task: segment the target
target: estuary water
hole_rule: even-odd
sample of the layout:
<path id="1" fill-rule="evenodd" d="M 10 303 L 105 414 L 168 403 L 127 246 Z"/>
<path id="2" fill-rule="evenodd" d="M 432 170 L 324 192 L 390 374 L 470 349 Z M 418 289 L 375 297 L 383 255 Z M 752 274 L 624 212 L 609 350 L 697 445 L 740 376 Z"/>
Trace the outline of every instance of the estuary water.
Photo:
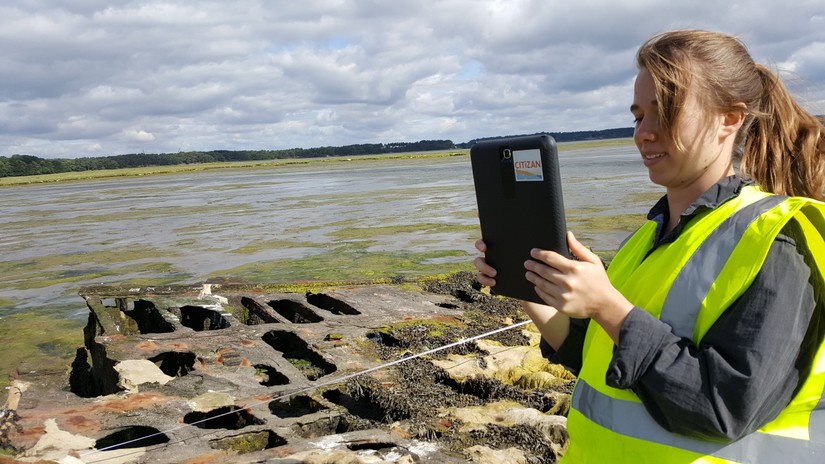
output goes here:
<path id="1" fill-rule="evenodd" d="M 400 275 L 425 275 L 470 268 L 476 254 L 472 243 L 479 236 L 469 155 L 447 157 L 321 162 L 274 167 L 227 169 L 176 174 L 0 188 L 0 319 L 15 313 L 43 312 L 57 318 L 83 320 L 88 312 L 77 292 L 81 286 L 103 284 L 148 285 L 194 283 L 224 276 L 254 282 L 279 282 L 320 279 L 358 279 Z M 572 143 L 558 145 L 568 227 L 594 250 L 609 255 L 628 234 L 643 222 L 644 214 L 663 191 L 651 183 L 632 143 L 600 148 Z"/>

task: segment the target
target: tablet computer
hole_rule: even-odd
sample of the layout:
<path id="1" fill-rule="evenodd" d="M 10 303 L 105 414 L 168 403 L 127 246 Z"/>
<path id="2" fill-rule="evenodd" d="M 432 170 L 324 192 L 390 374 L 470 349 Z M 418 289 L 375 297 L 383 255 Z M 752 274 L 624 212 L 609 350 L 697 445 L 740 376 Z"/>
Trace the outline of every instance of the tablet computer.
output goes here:
<path id="1" fill-rule="evenodd" d="M 535 248 L 554 250 L 566 256 L 570 255 L 566 240 L 566 225 L 556 144 L 549 134 L 534 135 L 492 139 L 478 142 L 471 147 L 470 155 L 482 238 L 487 246 L 485 261 L 497 270 L 496 285 L 491 288 L 492 293 L 539 303 L 543 303 L 525 276 L 524 262 L 530 258 L 530 249 Z"/>

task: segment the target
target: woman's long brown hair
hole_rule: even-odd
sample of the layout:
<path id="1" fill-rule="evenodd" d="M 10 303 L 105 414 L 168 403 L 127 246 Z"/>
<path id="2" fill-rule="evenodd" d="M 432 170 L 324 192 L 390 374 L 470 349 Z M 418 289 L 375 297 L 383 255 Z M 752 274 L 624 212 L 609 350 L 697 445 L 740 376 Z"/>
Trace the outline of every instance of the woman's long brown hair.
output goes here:
<path id="1" fill-rule="evenodd" d="M 825 127 L 819 119 L 800 107 L 777 75 L 761 64 L 755 63 L 742 42 L 730 35 L 700 30 L 677 30 L 656 35 L 642 45 L 637 54 L 637 66 L 648 70 L 653 77 L 657 96 L 660 126 L 679 144 L 675 128 L 690 87 L 699 89 L 699 99 L 710 109 L 722 112 L 734 110 L 743 103 L 748 107 L 745 121 L 736 138 L 736 156 L 740 157 L 740 169 L 742 174 L 751 178 L 764 190 L 782 195 L 803 196 L 821 200 L 825 199 Z"/>

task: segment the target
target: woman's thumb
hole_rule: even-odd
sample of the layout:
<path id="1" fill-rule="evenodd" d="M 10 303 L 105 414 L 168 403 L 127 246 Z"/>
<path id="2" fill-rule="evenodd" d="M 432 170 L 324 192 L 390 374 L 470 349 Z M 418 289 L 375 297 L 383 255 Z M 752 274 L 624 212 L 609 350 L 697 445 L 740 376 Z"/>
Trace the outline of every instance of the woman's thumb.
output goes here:
<path id="1" fill-rule="evenodd" d="M 568 246 L 573 255 L 580 261 L 590 262 L 596 264 L 601 264 L 601 259 L 587 247 L 577 240 L 572 232 L 568 230 L 567 237 Z"/>

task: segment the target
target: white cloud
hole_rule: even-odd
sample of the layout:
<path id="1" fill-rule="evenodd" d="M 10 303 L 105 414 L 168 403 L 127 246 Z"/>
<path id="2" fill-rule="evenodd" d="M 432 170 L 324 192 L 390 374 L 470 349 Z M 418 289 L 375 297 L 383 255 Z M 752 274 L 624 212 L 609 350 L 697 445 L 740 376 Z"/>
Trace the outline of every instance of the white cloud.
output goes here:
<path id="1" fill-rule="evenodd" d="M 135 129 L 123 130 L 124 135 L 127 140 L 131 140 L 137 142 L 150 142 L 155 140 L 155 136 L 151 133 L 144 130 Z"/>
<path id="2" fill-rule="evenodd" d="M 825 67 L 822 63 L 825 24 L 819 0 L 717 2 L 712 0 L 664 3 L 651 0 L 580 0 L 574 3 L 533 0 L 451 0 L 406 2 L 319 0 L 295 2 L 136 0 L 93 1 L 89 0 L 9 0 L 0 7 L 0 156 L 17 153 L 48 157 L 95 156 L 120 153 L 226 149 L 271 149 L 448 138 L 461 143 L 476 137 L 540 131 L 568 131 L 629 126 L 628 106 L 634 70 L 633 54 L 641 42 L 658 31 L 680 27 L 712 28 L 741 36 L 757 60 L 791 72 L 791 87 L 812 111 L 825 112 Z"/>

